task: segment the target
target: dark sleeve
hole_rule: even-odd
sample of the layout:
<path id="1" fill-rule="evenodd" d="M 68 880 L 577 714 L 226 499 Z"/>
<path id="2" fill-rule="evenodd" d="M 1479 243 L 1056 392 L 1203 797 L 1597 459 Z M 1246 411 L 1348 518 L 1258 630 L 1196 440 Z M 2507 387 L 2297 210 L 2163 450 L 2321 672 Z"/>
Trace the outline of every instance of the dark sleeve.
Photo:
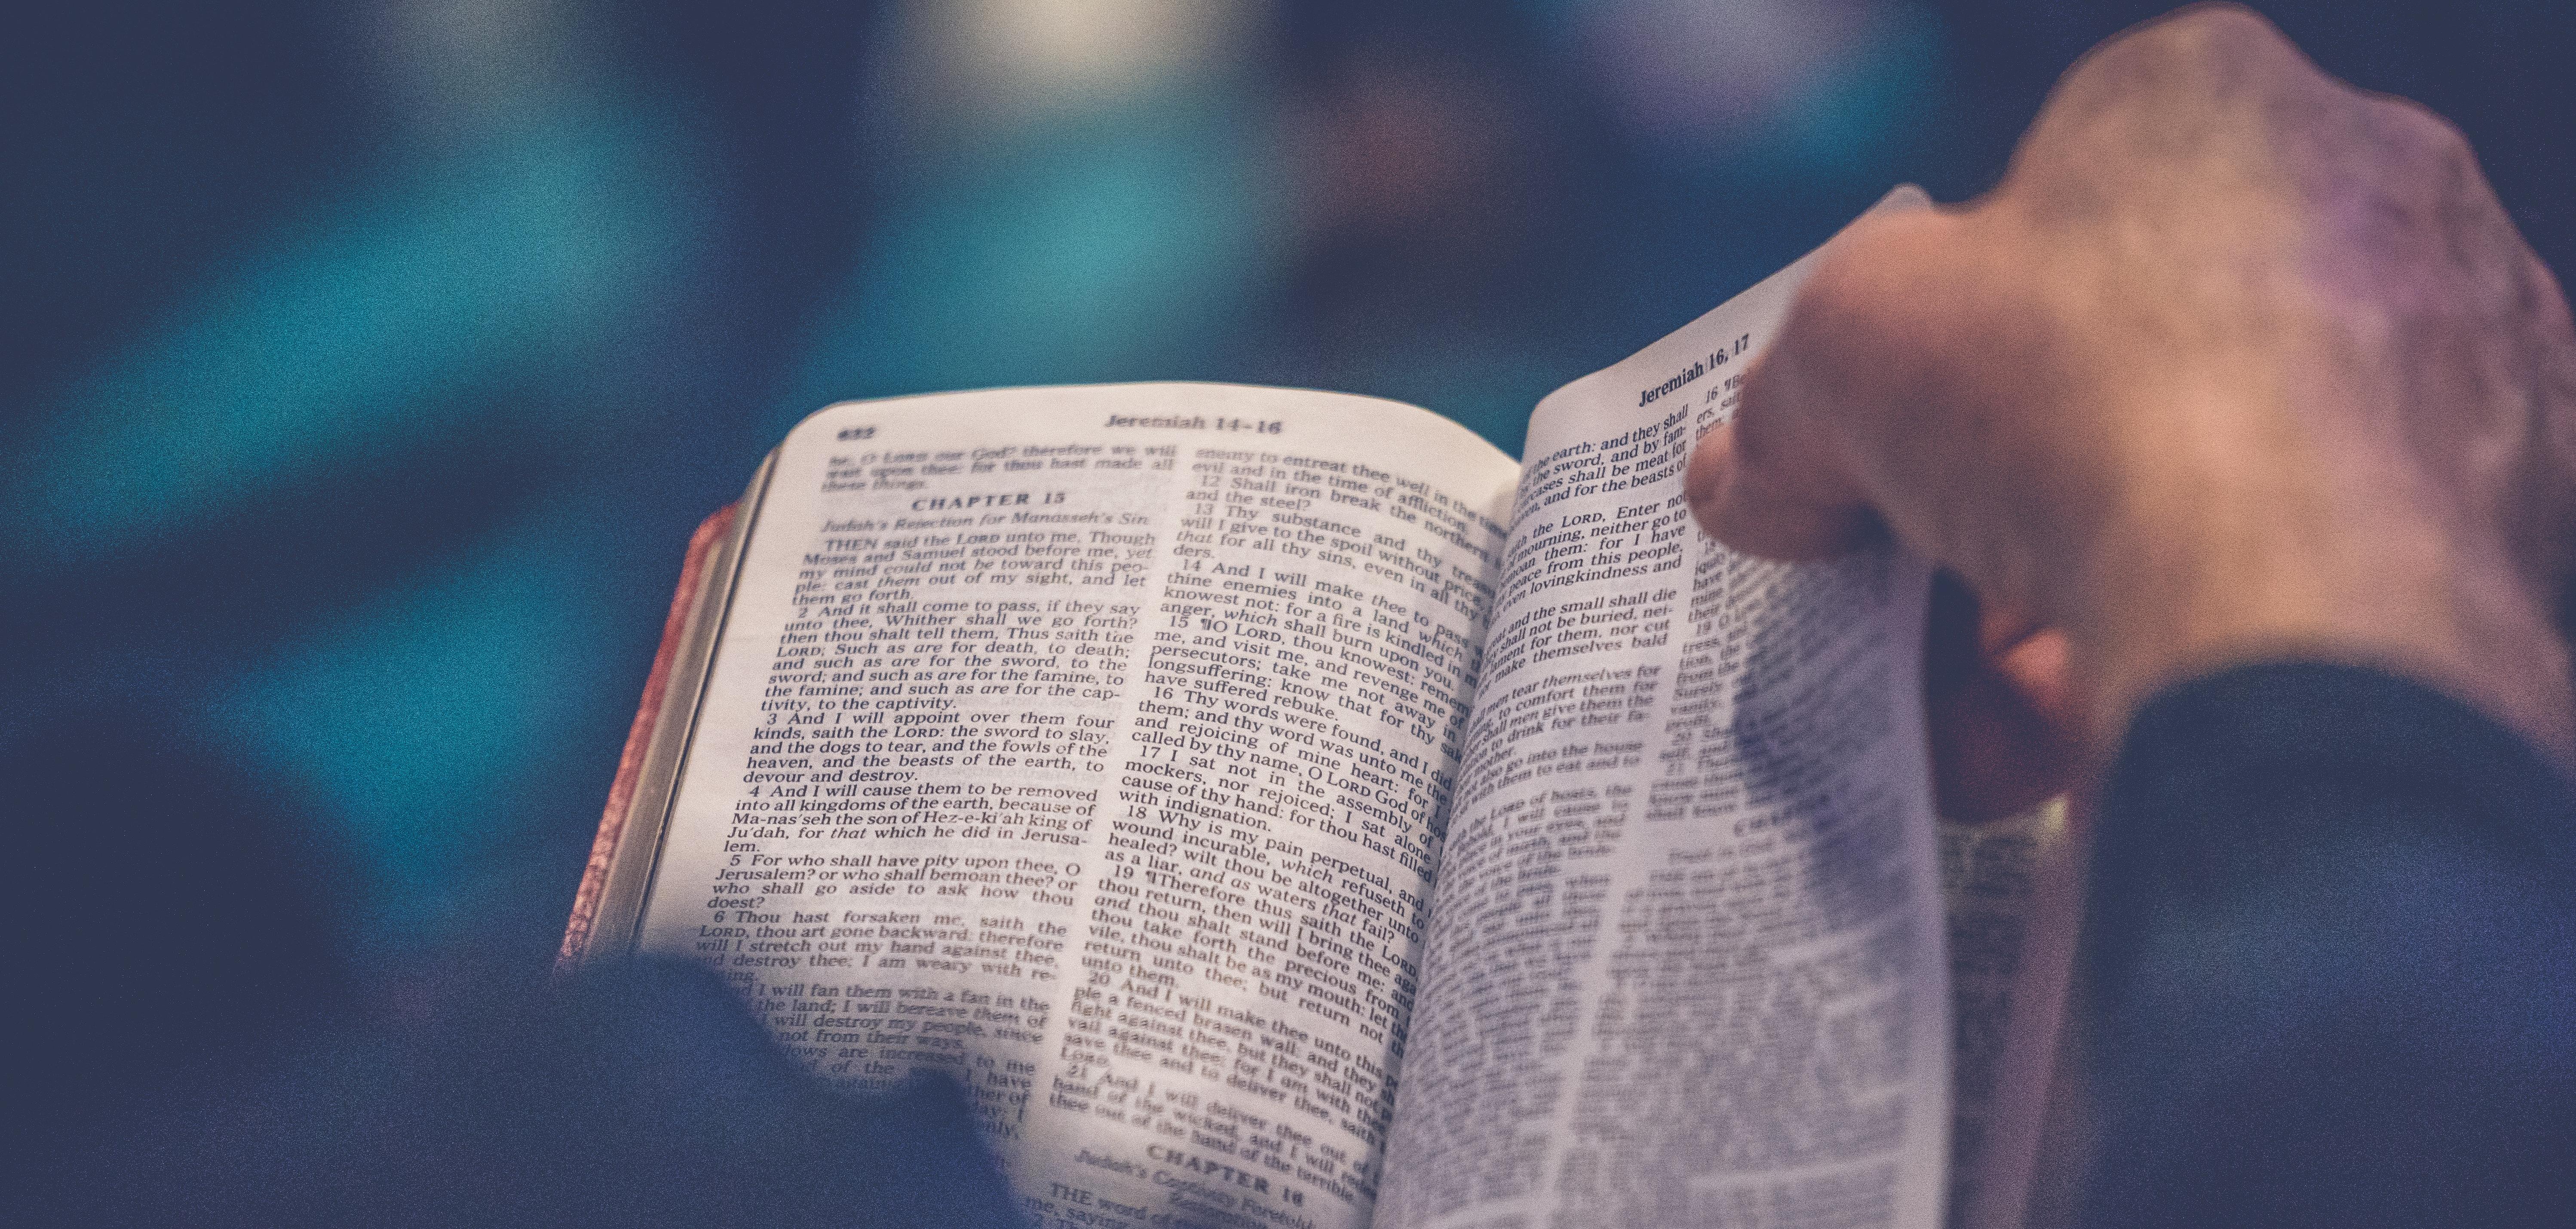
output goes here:
<path id="1" fill-rule="evenodd" d="M 2235 669 L 2166 690 L 2139 712 L 2105 787 L 2097 828 L 2086 942 L 2099 1021 L 2093 1073 L 2102 1129 L 2083 1216 L 2087 1226 L 2561 1225 L 2576 1222 L 2576 834 L 2566 783 L 2524 742 L 2455 700 L 2394 676 L 2356 668 L 2287 662 Z"/>

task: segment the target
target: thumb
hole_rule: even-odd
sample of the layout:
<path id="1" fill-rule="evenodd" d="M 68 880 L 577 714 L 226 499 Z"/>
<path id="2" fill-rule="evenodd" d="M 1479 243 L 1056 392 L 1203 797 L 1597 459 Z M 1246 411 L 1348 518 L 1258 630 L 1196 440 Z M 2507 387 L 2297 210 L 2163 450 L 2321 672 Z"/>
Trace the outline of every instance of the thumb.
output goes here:
<path id="1" fill-rule="evenodd" d="M 1870 465 L 1872 448 L 1883 447 L 1890 425 L 1911 415 L 1948 329 L 1940 305 L 1955 305 L 1958 214 L 1940 209 L 1907 209 L 1867 214 L 1829 242 L 1769 345 L 1747 373 L 1735 417 L 1702 437 L 1685 478 L 1685 496 L 1702 528 L 1732 549 L 1775 560 L 1804 560 L 1842 553 L 1888 537 L 1888 522 L 1860 476 L 1885 467 Z"/>
<path id="2" fill-rule="evenodd" d="M 1847 552 L 1884 537 L 1884 529 L 1856 484 L 1848 478 L 1829 441 L 1821 438 L 1793 355 L 1782 351 L 1791 338 L 1785 331 L 1781 342 L 1748 373 L 1736 416 L 1704 434 L 1692 455 L 1685 478 L 1685 498 L 1701 528 L 1729 547 L 1751 555 L 1780 560 L 1806 560 Z"/>

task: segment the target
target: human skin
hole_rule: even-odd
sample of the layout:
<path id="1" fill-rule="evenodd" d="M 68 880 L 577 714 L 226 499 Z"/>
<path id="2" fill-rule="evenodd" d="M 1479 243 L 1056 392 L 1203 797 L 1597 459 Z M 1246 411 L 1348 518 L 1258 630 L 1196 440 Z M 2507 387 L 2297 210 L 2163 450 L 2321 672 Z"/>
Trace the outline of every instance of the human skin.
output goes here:
<path id="1" fill-rule="evenodd" d="M 1932 697 L 1947 810 L 1989 814 L 2052 792 L 2108 756 L 2137 706 L 2164 685 L 2240 662 L 2293 657 L 2377 666 L 2426 682 L 2484 710 L 2567 766 L 2576 762 L 2576 706 L 2552 602 L 2569 575 L 2576 499 L 2576 344 L 2564 295 L 2500 208 L 2461 135 L 2426 109 L 2330 79 L 2260 17 L 2231 6 L 2196 6 L 2136 28 L 2098 47 L 2065 75 L 2022 141 L 2000 186 L 1965 206 L 1866 218 L 1829 251 L 1747 381 L 1737 417 L 1701 441 L 1686 486 L 1701 525 L 1734 548 L 1781 560 L 1826 556 L 1890 535 L 1964 581 L 1977 610 L 1960 623 L 1964 664 Z"/>

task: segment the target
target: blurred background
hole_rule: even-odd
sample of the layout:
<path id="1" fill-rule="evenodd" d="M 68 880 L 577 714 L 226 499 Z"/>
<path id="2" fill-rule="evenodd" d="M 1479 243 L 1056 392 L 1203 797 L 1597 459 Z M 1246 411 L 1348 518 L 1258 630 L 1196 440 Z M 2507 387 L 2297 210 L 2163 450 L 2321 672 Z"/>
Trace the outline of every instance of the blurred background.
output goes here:
<path id="1" fill-rule="evenodd" d="M 78 1009 L 25 1027 L 80 1034 L 85 1077 L 142 1080 L 321 1012 L 401 1010 L 461 966 L 508 981 L 541 975 L 559 935 L 692 526 L 739 491 L 765 449 L 828 400 L 991 385 L 1153 379 L 1268 382 L 1386 395 L 1449 414 L 1511 452 L 1538 397 L 1675 327 L 1807 249 L 1900 179 L 1955 201 L 1987 187 L 2051 81 L 2085 47 L 2164 6 L 2123 0 L 897 0 L 827 4 L 669 0 L 94 0 L 12 13 L 0 50 L 0 576 L 0 810 L 11 828 L 22 985 Z M 2336 74 L 2426 101 L 2464 126 L 2527 235 L 2562 276 L 2576 269 L 2576 25 L 2565 2 L 2314 0 L 2260 6 Z"/>

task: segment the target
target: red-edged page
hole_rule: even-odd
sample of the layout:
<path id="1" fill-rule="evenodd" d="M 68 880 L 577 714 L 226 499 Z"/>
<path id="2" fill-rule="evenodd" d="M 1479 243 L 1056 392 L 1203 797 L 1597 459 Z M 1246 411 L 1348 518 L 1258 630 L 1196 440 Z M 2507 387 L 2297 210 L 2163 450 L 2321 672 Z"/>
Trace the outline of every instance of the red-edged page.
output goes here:
<path id="1" fill-rule="evenodd" d="M 727 505 L 708 517 L 692 535 L 658 649 L 634 718 L 573 907 L 557 962 L 558 972 L 567 970 L 586 949 L 607 883 L 610 863 L 626 822 L 663 704 L 668 678 L 683 640 L 691 607 L 705 582 L 707 557 L 730 529 L 736 505 Z"/>

